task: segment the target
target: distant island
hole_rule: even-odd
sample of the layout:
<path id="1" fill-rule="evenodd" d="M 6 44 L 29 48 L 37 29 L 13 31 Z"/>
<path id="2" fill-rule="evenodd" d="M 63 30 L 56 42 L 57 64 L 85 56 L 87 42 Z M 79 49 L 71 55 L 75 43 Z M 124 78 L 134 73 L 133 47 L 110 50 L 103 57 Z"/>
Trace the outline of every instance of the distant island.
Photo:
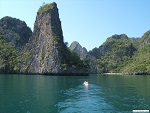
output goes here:
<path id="1" fill-rule="evenodd" d="M 62 29 L 58 11 L 57 5 L 55 2 L 41 6 L 37 12 L 36 20 L 35 20 L 33 33 L 31 30 L 26 24 L 25 22 L 18 19 L 7 16 L 0 19 L 0 74 L 10 74 L 14 73 L 21 74 L 45 74 L 49 75 L 53 74 L 64 75 L 84 75 L 91 74 L 114 73 L 120 73 L 130 75 L 150 75 L 150 30 L 144 33 L 143 37 L 137 38 L 131 38 L 124 34 L 119 34 L 121 35 L 116 34 L 109 37 L 107 39 L 104 43 L 97 48 L 97 47 L 88 52 L 86 48 L 81 46 L 77 41 L 72 42 L 69 48 L 66 42 L 64 42 L 63 37 Z"/>

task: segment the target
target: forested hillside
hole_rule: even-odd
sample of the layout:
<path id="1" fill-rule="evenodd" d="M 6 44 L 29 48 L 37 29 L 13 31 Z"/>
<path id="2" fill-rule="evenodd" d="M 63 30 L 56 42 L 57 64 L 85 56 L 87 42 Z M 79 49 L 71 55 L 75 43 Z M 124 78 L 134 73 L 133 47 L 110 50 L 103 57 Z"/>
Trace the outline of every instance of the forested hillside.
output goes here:
<path id="1" fill-rule="evenodd" d="M 113 36 L 108 38 L 99 48 L 100 55 L 98 59 L 97 60 L 97 66 L 98 70 L 103 73 L 113 72 L 117 73 L 115 72 L 120 72 L 121 68 L 127 64 L 132 57 L 134 53 L 136 50 L 136 49 L 133 45 L 133 44 L 130 39 L 130 38 L 127 37 L 127 35 L 123 34 L 119 35 L 113 35 Z"/>
<path id="2" fill-rule="evenodd" d="M 123 69 L 123 73 L 128 74 L 150 74 L 150 30 L 146 32 L 142 37 L 139 43 L 139 45 L 138 49 L 132 59 Z"/>
<path id="3" fill-rule="evenodd" d="M 118 35 L 116 34 L 109 37 L 107 39 L 99 48 L 96 47 L 87 53 L 86 52 L 86 56 L 84 60 L 88 60 L 89 63 L 92 70 L 96 70 L 92 73 L 121 73 L 133 75 L 133 74 L 137 75 L 138 74 L 150 74 L 150 30 L 149 30 L 141 37 L 143 38 L 130 38 L 125 34 Z M 81 52 L 76 50 L 73 51 L 77 53 L 80 55 Z M 78 47 L 73 47 L 76 48 Z"/>
<path id="4" fill-rule="evenodd" d="M 20 54 L 21 54 L 24 47 L 26 43 L 28 43 L 29 38 L 31 37 L 32 33 L 31 29 L 28 27 L 27 26 L 25 22 L 18 19 L 7 16 L 1 19 L 0 20 L 0 73 L 18 73 L 20 69 L 20 59 L 21 61 Z"/>

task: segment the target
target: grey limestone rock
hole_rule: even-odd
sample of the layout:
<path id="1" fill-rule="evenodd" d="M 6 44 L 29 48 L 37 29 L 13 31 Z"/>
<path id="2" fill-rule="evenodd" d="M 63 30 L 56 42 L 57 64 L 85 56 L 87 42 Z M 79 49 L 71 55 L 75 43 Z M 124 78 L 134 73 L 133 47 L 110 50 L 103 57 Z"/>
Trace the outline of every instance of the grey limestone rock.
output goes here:
<path id="1" fill-rule="evenodd" d="M 66 45 L 64 43 L 63 39 L 63 35 L 61 26 L 61 22 L 59 18 L 58 10 L 57 5 L 54 1 L 53 3 L 44 5 L 38 10 L 35 23 L 34 26 L 34 30 L 29 42 L 29 47 L 31 55 L 29 68 L 27 73 L 47 74 L 55 73 L 56 74 L 80 74 L 87 73 L 86 70 L 87 70 L 87 66 L 85 66 L 78 56 L 70 52 Z M 87 50 L 83 49 L 85 53 L 85 51 Z"/>
<path id="2" fill-rule="evenodd" d="M 37 12 L 36 21 L 35 21 L 33 34 L 31 40 L 31 49 L 32 59 L 28 72 L 31 73 L 61 73 L 61 57 L 62 59 L 61 51 L 61 47 L 62 49 L 64 45 L 60 19 L 59 18 L 58 9 L 56 3 L 51 3 L 53 4 L 46 4 L 53 8 L 47 10 L 39 11 Z M 44 6 L 40 7 L 44 9 L 47 6 Z"/>
<path id="3" fill-rule="evenodd" d="M 77 41 L 73 41 L 70 46 L 69 49 L 74 52 L 77 53 L 81 60 L 82 58 L 82 61 L 84 57 L 87 53 L 87 49 L 86 48 L 81 46 Z"/>

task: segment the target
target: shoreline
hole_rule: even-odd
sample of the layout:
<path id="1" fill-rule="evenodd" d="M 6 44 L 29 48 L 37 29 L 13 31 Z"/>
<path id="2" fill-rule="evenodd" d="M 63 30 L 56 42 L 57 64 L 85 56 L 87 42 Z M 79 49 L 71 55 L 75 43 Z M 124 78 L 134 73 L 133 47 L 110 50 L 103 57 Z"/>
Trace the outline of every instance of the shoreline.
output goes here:
<path id="1" fill-rule="evenodd" d="M 26 76 L 30 75 L 28 76 L 33 75 L 37 75 L 50 76 L 89 76 L 89 74 L 87 73 L 0 73 L 1 74 L 9 75 L 10 74 L 24 75 L 28 75 Z"/>
<path id="2" fill-rule="evenodd" d="M 123 73 L 102 73 L 105 75 L 123 75 Z"/>

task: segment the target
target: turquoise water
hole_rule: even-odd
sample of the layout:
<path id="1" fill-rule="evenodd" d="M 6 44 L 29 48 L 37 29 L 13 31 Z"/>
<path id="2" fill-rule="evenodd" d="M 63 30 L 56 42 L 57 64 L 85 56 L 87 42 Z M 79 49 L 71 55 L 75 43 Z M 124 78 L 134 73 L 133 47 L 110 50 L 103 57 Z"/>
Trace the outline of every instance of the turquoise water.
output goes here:
<path id="1" fill-rule="evenodd" d="M 146 110 L 150 109 L 150 76 L 140 76 L 108 75 L 110 76 L 102 75 L 78 76 L 53 76 L 31 75 L 0 75 L 0 113 L 104 113 L 113 113 L 120 112 L 130 113 L 134 110 Z M 84 86 L 83 83 L 85 80 L 89 82 L 89 86 Z"/>

